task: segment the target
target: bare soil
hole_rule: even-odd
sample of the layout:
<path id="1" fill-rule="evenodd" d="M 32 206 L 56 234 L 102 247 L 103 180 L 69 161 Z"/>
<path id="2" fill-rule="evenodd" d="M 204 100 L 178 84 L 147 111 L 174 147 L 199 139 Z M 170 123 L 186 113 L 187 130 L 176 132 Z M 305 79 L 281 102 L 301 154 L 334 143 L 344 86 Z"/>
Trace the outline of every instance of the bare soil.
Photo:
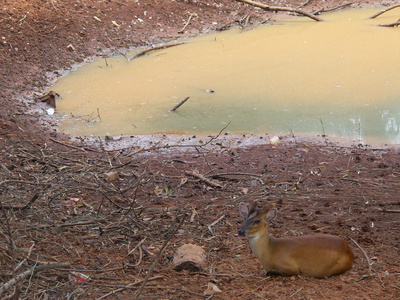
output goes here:
<path id="1" fill-rule="evenodd" d="M 253 26 L 286 16 L 283 12 L 269 12 L 232 0 L 108 0 L 36 0 L 24 1 L 2 0 L 0 10 L 0 116 L 0 205 L 0 279 L 0 296 L 9 299 L 113 299 L 258 299 L 400 299 L 399 227 L 400 159 L 398 146 L 375 148 L 367 145 L 347 145 L 334 143 L 325 136 L 306 141 L 298 137 L 288 137 L 276 145 L 267 144 L 268 138 L 260 136 L 261 143 L 251 145 L 222 134 L 214 137 L 190 137 L 194 145 L 173 147 L 158 143 L 157 137 L 148 137 L 146 146 L 135 143 L 136 137 L 130 137 L 132 144 L 117 150 L 109 150 L 113 141 L 91 142 L 77 138 L 72 140 L 46 124 L 40 115 L 29 109 L 36 104 L 21 99 L 42 95 L 54 76 L 91 56 L 105 56 L 137 46 L 148 46 L 186 36 L 193 36 L 215 30 L 224 30 L 234 26 Z M 250 250 L 248 241 L 234 237 L 243 220 L 238 214 L 238 203 L 258 200 L 263 204 L 276 203 L 280 213 L 269 230 L 276 236 L 327 233 L 343 236 L 356 254 L 354 268 L 340 275 L 325 279 L 300 277 L 267 276 Z M 172 271 L 171 263 L 175 250 L 186 242 L 202 246 L 207 256 L 204 270 Z M 339 5 L 346 1 L 313 1 L 263 1 L 269 5 L 299 7 L 310 12 Z M 396 1 L 365 1 L 355 0 L 351 7 L 393 5 Z M 60 268 L 49 268 L 32 275 L 27 270 L 55 262 L 67 264 Z M 203 294 L 210 282 L 223 291 L 210 296 Z M 26 275 L 17 285 L 9 282 L 19 274 Z M 106 180 L 109 172 L 117 172 L 118 180 Z M 183 33 L 179 33 L 195 12 Z M 78 280 L 80 273 L 90 278 Z M 359 244 L 364 254 L 352 240 Z"/>

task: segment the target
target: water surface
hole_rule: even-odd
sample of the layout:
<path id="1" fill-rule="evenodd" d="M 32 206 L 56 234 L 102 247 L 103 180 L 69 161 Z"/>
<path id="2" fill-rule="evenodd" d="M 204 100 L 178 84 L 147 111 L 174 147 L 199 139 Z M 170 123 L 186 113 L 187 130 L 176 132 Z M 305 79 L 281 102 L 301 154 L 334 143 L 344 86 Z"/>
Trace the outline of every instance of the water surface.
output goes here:
<path id="1" fill-rule="evenodd" d="M 62 131 L 75 135 L 100 135 L 171 133 L 216 133 L 229 123 L 227 131 L 241 132 L 283 134 L 291 132 L 295 134 L 324 134 L 369 142 L 400 143 L 400 28 L 385 28 L 374 25 L 382 23 L 390 23 L 398 20 L 398 12 L 394 10 L 372 21 L 366 18 L 379 10 L 363 9 L 331 13 L 322 15 L 326 22 L 316 22 L 304 17 L 298 17 L 248 30 L 235 29 L 220 33 L 214 33 L 186 40 L 184 45 L 156 51 L 128 62 L 124 57 L 102 59 L 81 67 L 62 78 L 51 88 L 62 96 L 57 105 Z M 168 111 L 186 96 L 191 98 L 175 112 Z"/>

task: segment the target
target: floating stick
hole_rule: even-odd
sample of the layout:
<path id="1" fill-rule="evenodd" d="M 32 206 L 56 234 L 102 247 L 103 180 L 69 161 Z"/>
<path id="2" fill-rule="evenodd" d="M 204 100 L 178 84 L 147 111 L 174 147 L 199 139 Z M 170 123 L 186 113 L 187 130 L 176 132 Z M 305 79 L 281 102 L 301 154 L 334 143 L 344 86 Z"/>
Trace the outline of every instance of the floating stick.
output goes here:
<path id="1" fill-rule="evenodd" d="M 185 98 L 176 105 L 170 110 L 170 112 L 174 112 L 175 111 L 187 101 L 190 97 L 187 97 Z"/>

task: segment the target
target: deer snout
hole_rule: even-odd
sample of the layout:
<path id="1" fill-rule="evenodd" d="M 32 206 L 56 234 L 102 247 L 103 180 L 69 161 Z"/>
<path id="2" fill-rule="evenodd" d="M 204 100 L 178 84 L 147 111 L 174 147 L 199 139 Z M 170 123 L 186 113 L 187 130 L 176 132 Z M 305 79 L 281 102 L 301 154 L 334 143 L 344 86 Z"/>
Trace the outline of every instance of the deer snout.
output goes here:
<path id="1" fill-rule="evenodd" d="M 238 230 L 238 236 L 243 236 L 241 237 L 245 236 L 245 232 L 242 228 Z"/>

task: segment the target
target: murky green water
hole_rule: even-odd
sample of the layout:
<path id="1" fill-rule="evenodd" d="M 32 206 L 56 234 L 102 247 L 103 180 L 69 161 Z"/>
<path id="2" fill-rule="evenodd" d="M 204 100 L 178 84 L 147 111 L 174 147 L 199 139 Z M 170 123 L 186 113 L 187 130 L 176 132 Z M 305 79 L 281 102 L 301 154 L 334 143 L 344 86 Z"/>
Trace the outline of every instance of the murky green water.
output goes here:
<path id="1" fill-rule="evenodd" d="M 254 30 L 242 31 L 238 29 L 220 33 L 213 33 L 185 41 L 185 45 L 152 52 L 129 62 L 123 57 L 103 59 L 82 67 L 57 81 L 51 89 L 63 96 L 57 103 L 57 111 L 62 120 L 60 130 L 75 135 L 101 135 L 168 133 L 217 133 L 230 122 L 226 131 L 280 134 L 292 132 L 296 134 L 325 134 L 345 137 L 368 142 L 400 142 L 400 29 L 373 26 L 377 24 L 397 21 L 399 12 L 395 10 L 373 20 L 365 19 L 379 10 L 361 10 L 351 10 L 321 15 L 328 22 L 316 22 L 306 18 L 293 18 L 271 25 L 261 26 Z M 191 98 L 175 112 L 168 111 L 186 96 Z"/>

